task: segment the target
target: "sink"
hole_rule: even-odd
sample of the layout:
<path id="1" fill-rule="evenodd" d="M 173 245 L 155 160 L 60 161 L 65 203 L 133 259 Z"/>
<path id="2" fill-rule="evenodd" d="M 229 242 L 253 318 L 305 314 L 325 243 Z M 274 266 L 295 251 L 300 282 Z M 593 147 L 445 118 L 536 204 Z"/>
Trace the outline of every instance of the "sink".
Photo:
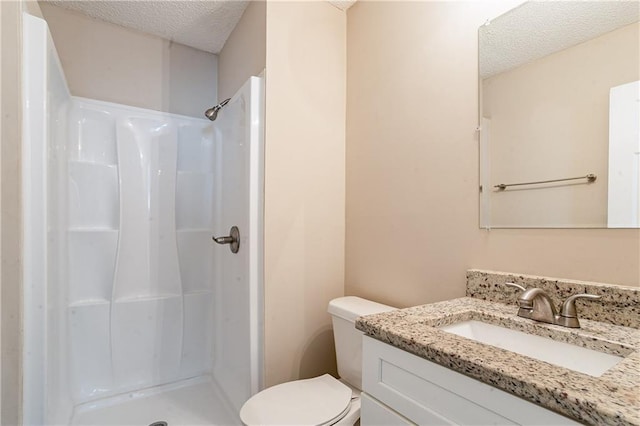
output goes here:
<path id="1" fill-rule="evenodd" d="M 470 320 L 456 323 L 446 326 L 439 327 L 441 330 L 476 341 L 510 351 L 552 364 L 599 378 L 603 373 L 623 360 L 623 357 L 608 354 L 567 343 L 557 341 L 547 338 L 521 332 L 475 320 Z"/>

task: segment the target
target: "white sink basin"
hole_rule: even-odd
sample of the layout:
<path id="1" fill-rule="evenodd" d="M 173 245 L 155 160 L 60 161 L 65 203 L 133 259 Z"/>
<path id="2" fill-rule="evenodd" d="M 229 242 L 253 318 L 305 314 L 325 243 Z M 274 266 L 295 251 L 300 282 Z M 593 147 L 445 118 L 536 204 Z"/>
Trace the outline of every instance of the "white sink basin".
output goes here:
<path id="1" fill-rule="evenodd" d="M 440 329 L 466 338 L 507 350 L 523 355 L 596 377 L 600 376 L 609 369 L 622 361 L 622 357 L 608 354 L 562 342 L 558 342 L 551 339 L 509 329 L 475 320 L 471 320 L 440 327 Z"/>

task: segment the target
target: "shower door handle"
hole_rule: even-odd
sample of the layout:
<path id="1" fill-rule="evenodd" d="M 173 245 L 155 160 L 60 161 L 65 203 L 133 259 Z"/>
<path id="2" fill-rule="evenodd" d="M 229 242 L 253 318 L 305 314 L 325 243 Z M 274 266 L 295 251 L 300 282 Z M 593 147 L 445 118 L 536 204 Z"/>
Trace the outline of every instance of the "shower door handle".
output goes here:
<path id="1" fill-rule="evenodd" d="M 238 252 L 240 244 L 240 235 L 239 230 L 237 226 L 232 226 L 230 230 L 230 235 L 226 236 L 218 237 L 212 236 L 213 241 L 214 241 L 218 244 L 224 245 L 229 243 L 231 252 L 235 254 Z"/>

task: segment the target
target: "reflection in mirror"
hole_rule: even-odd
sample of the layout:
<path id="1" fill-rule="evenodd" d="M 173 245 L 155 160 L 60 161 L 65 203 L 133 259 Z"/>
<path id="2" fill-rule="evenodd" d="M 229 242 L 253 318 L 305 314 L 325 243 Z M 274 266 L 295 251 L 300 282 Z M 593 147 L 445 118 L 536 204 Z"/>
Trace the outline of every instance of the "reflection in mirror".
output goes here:
<path id="1" fill-rule="evenodd" d="M 480 109 L 480 225 L 485 228 L 513 228 L 640 227 L 640 74 L 640 3 L 635 1 L 530 1 L 488 23 L 479 29 Z"/>

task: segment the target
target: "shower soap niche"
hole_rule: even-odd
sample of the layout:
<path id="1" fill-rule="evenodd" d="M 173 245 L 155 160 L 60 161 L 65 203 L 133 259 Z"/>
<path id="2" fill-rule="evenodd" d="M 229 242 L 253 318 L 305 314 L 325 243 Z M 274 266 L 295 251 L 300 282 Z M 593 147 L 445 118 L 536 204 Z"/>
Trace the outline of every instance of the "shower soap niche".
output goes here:
<path id="1" fill-rule="evenodd" d="M 212 232 L 209 230 L 180 230 L 176 231 L 180 274 L 181 280 L 184 293 L 193 293 L 213 290 L 214 275 L 213 264 L 212 260 L 214 256 L 214 246 L 211 239 Z"/>
<path id="2" fill-rule="evenodd" d="M 118 209 L 119 205 L 118 170 L 116 166 L 74 161 L 69 161 L 69 176 L 68 191 L 69 197 L 69 227 L 78 228 L 118 229 L 119 219 Z"/>
<path id="3" fill-rule="evenodd" d="M 214 174 L 210 173 L 177 171 L 176 194 L 176 219 L 177 229 L 212 229 L 214 186 Z"/>
<path id="4" fill-rule="evenodd" d="M 117 155 L 115 129 L 115 121 L 113 115 L 98 106 L 80 99 L 72 108 L 69 118 L 70 126 L 68 150 L 70 160 L 80 161 L 105 165 L 115 165 L 117 161 Z"/>
<path id="5" fill-rule="evenodd" d="M 202 324 L 212 323 L 213 319 L 213 314 L 214 302 L 213 293 L 204 292 L 193 294 L 185 294 L 183 299 L 184 309 L 184 321 L 180 369 L 182 377 L 193 377 L 207 372 L 211 370 L 213 357 L 212 353 L 213 343 L 213 334 L 205 327 L 198 326 Z"/>
<path id="6" fill-rule="evenodd" d="M 68 307 L 69 329 L 69 334 L 71 391 L 73 398 L 76 402 L 83 402 L 103 396 L 108 390 L 113 388 L 113 384 L 111 364 L 110 329 L 110 314 L 111 304 L 107 302 L 97 302 L 89 304 L 76 305 Z"/>
<path id="7" fill-rule="evenodd" d="M 211 123 L 202 124 L 200 123 L 187 123 L 178 125 L 178 147 L 177 170 L 182 171 L 209 173 L 214 172 L 215 156 L 215 146 L 213 136 L 213 128 Z"/>
<path id="8" fill-rule="evenodd" d="M 179 379 L 182 348 L 183 324 L 183 297 L 179 296 L 140 300 L 120 301 L 113 302 L 110 322 L 111 338 L 111 349 L 114 381 L 119 390 L 124 391 L 167 383 Z"/>
<path id="9" fill-rule="evenodd" d="M 69 274 L 69 300 L 71 304 L 88 300 L 102 300 L 107 301 L 111 300 L 118 236 L 118 231 L 112 230 L 82 230 L 82 231 L 68 231 L 69 243 L 68 270 Z"/>

